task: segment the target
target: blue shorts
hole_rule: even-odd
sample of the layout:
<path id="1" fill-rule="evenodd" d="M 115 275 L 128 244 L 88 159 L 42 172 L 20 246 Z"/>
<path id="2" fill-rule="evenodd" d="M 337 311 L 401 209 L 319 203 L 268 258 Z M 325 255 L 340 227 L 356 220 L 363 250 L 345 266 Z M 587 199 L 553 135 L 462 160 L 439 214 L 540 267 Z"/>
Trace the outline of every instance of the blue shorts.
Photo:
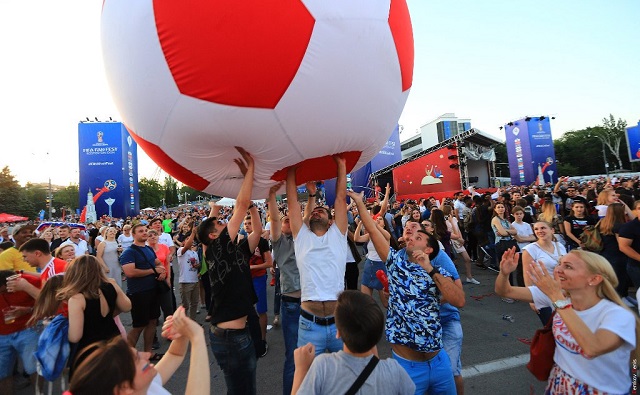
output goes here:
<path id="1" fill-rule="evenodd" d="M 442 321 L 442 335 L 443 347 L 450 359 L 452 371 L 454 376 L 461 376 L 461 351 L 463 340 L 463 334 L 461 322 L 457 320 L 451 320 L 449 321 Z"/>
<path id="2" fill-rule="evenodd" d="M 0 380 L 12 376 L 16 355 L 19 356 L 24 366 L 25 373 L 30 375 L 36 372 L 36 361 L 34 353 L 36 352 L 39 336 L 38 332 L 32 328 L 28 328 L 21 331 L 6 335 L 0 335 Z"/>
<path id="3" fill-rule="evenodd" d="M 265 275 L 253 278 L 254 289 L 256 293 L 258 300 L 256 305 L 256 309 L 258 314 L 263 314 L 267 312 L 267 292 L 266 288 L 267 280 L 267 275 Z"/>
<path id="4" fill-rule="evenodd" d="M 411 378 L 416 387 L 415 395 L 434 394 L 456 395 L 456 390 L 454 378 L 451 369 L 449 358 L 444 350 L 440 350 L 438 354 L 429 361 L 419 362 L 405 359 L 392 352 L 393 357 L 405 370 Z"/>
<path id="5" fill-rule="evenodd" d="M 376 276 L 376 272 L 379 270 L 383 270 L 386 275 L 386 268 L 384 263 L 380 261 L 373 261 L 367 258 L 364 264 L 364 270 L 362 276 L 362 285 L 363 285 L 371 289 L 382 290 L 383 286 Z"/>

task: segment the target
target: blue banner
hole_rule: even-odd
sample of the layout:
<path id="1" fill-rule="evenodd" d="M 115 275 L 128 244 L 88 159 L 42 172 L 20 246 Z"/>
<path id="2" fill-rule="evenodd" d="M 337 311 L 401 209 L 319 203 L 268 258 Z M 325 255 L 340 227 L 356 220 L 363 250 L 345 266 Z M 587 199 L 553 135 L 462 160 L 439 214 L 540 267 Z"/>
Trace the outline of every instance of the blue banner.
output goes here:
<path id="1" fill-rule="evenodd" d="M 558 175 L 556 169 L 555 154 L 551 131 L 549 118 L 545 117 L 536 117 L 527 122 L 529 134 L 531 154 L 535 176 L 534 182 L 541 186 L 547 183 L 556 184 Z"/>
<path id="2" fill-rule="evenodd" d="M 123 125 L 117 122 L 102 123 L 98 122 L 79 123 L 78 127 L 79 149 L 79 166 L 80 170 L 79 185 L 79 203 L 83 211 L 83 219 L 87 222 L 92 222 L 104 215 L 119 218 L 136 215 L 139 211 L 137 145 Z"/>
<path id="3" fill-rule="evenodd" d="M 627 142 L 628 152 L 629 158 L 631 162 L 640 161 L 640 121 L 636 127 L 630 127 L 626 128 L 625 133 L 626 138 Z"/>
<path id="4" fill-rule="evenodd" d="M 542 185 L 548 182 L 555 183 L 558 176 L 555 161 L 555 154 L 549 120 L 547 117 L 535 117 L 528 120 L 523 119 L 504 125 L 511 180 L 512 185 L 529 185 L 533 184 Z"/>
<path id="5" fill-rule="evenodd" d="M 370 185 L 369 180 L 372 173 L 384 168 L 397 162 L 402 159 L 401 152 L 401 148 L 399 136 L 399 126 L 396 126 L 385 145 L 380 150 L 378 154 L 369 162 L 361 168 L 349 174 L 347 181 L 348 187 L 359 193 L 359 192 L 364 191 L 366 197 L 373 197 L 375 185 Z M 328 204 L 332 205 L 335 199 L 336 178 L 325 181 L 325 197 Z M 383 193 L 385 185 L 381 185 Z"/>

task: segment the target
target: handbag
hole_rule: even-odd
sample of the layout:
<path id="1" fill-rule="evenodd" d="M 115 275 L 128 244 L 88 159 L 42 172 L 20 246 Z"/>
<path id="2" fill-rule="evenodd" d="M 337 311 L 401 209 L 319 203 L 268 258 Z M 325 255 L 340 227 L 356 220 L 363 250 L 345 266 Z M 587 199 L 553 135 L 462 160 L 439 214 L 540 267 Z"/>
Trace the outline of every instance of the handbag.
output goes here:
<path id="1" fill-rule="evenodd" d="M 170 286 L 163 280 L 158 279 L 159 275 L 155 268 L 155 265 L 149 262 L 144 254 L 140 251 L 138 246 L 132 245 L 131 248 L 143 257 L 153 271 L 155 275 L 156 279 L 156 291 L 158 295 L 163 295 L 171 290 Z"/>
<path id="2" fill-rule="evenodd" d="M 530 362 L 526 365 L 528 370 L 540 381 L 547 381 L 550 375 L 554 363 L 553 359 L 556 345 L 552 329 L 553 320 L 556 313 L 554 312 L 545 326 L 541 329 L 536 330 L 534 337 L 533 337 L 530 349 Z"/>
<path id="3" fill-rule="evenodd" d="M 378 364 L 379 360 L 377 356 L 373 355 L 371 359 L 356 380 L 352 385 L 347 391 L 344 395 L 355 395 L 370 375 L 376 366 Z"/>
<path id="4" fill-rule="evenodd" d="M 602 236 L 599 230 L 599 222 L 595 225 L 589 225 L 583 228 L 583 232 L 580 237 L 580 242 L 584 245 L 583 249 L 593 252 L 601 252 L 603 248 L 603 243 Z"/>

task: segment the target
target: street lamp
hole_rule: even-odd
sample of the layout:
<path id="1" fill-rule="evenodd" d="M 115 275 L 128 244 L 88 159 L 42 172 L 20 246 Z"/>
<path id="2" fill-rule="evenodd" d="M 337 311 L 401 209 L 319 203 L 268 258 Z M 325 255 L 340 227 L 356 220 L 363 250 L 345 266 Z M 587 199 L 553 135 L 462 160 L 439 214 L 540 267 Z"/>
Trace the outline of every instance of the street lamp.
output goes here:
<path id="1" fill-rule="evenodd" d="M 188 198 L 186 197 L 191 195 L 186 192 L 184 192 L 184 203 L 186 204 L 188 203 L 187 199 Z"/>

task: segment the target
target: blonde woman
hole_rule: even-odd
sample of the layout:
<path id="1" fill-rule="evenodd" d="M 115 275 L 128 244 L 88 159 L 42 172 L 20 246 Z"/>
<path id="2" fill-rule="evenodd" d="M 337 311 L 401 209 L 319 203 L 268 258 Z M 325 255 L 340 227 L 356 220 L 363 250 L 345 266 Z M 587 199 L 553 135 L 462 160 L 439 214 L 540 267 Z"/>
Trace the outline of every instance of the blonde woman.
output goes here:
<path id="1" fill-rule="evenodd" d="M 99 260 L 91 255 L 84 255 L 75 259 L 67 266 L 64 277 L 63 287 L 57 293 L 58 300 L 68 302 L 69 320 L 69 330 L 68 337 L 70 342 L 77 344 L 77 353 L 71 357 L 71 366 L 75 366 L 75 357 L 85 347 L 97 341 L 110 339 L 121 333 L 113 318 L 121 312 L 128 312 L 131 308 L 131 302 L 114 280 L 107 278 L 104 274 Z"/>
<path id="2" fill-rule="evenodd" d="M 594 208 L 597 210 L 598 216 L 601 219 L 605 217 L 607 212 L 608 206 L 614 203 L 620 203 L 624 205 L 626 214 L 630 220 L 635 218 L 635 215 L 631 209 L 623 202 L 618 198 L 618 196 L 613 189 L 605 189 L 598 194 L 597 200 L 597 204 Z"/>
<path id="3" fill-rule="evenodd" d="M 527 269 L 534 285 L 529 287 L 514 287 L 509 284 L 508 277 L 517 267 L 518 255 L 513 247 L 503 255 L 500 265 L 501 269 L 495 284 L 495 292 L 501 296 L 534 303 L 537 308 L 552 307 L 556 309 L 552 327 L 556 343 L 562 345 L 555 348 L 554 363 L 547 385 L 546 394 L 591 394 L 598 393 L 627 394 L 631 387 L 631 360 L 638 361 L 638 328 L 640 323 L 637 318 L 622 301 L 614 289 L 618 281 L 610 264 L 602 257 L 594 253 L 582 250 L 573 250 L 561 258 L 551 277 L 543 263 L 534 262 Z"/>
<path id="4" fill-rule="evenodd" d="M 104 264 L 106 276 L 109 278 L 114 279 L 118 286 L 122 289 L 122 270 L 119 261 L 119 254 L 123 251 L 116 240 L 116 235 L 117 231 L 114 227 L 110 227 L 105 232 L 105 239 L 97 246 L 96 257 Z"/>
<path id="5" fill-rule="evenodd" d="M 62 259 L 68 262 L 68 263 L 75 259 L 75 248 L 71 242 L 65 242 L 56 249 L 54 254 L 56 258 Z"/>
<path id="6" fill-rule="evenodd" d="M 563 218 L 557 213 L 555 204 L 550 200 L 545 200 L 541 208 L 541 212 L 538 216 L 537 221 L 541 221 L 549 223 L 553 228 L 555 240 L 562 244 L 564 246 L 566 246 L 565 235 L 565 230 Z"/>

